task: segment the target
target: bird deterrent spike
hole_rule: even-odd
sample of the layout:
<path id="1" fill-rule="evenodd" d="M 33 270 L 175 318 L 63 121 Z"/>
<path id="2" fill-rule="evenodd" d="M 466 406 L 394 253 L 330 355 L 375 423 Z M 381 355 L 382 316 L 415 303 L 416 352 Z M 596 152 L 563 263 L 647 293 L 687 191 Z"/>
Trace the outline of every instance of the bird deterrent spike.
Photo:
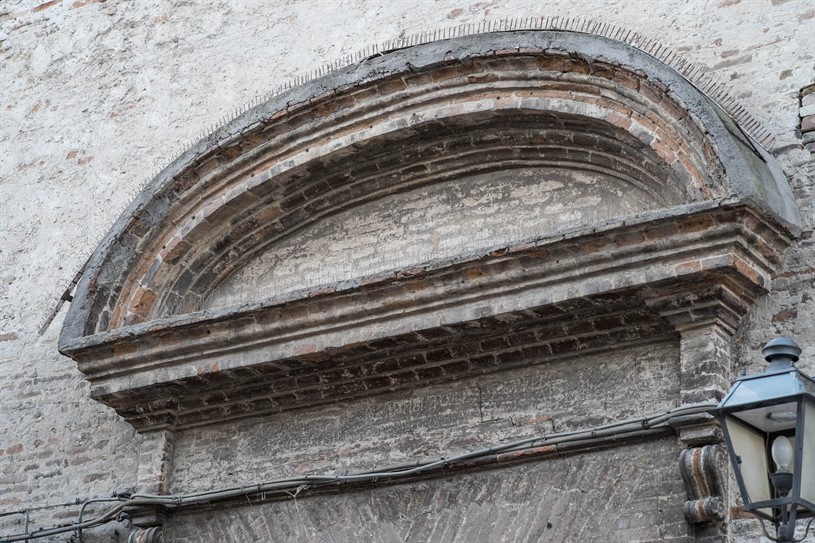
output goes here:
<path id="1" fill-rule="evenodd" d="M 659 58 L 663 60 L 663 62 L 666 62 L 669 57 L 673 54 L 671 50 L 666 46 L 660 46 L 660 50 L 658 53 Z"/>
<path id="2" fill-rule="evenodd" d="M 658 59 L 661 60 L 665 51 L 665 49 L 663 45 L 659 42 L 658 41 L 654 41 L 653 46 L 653 56 Z"/>

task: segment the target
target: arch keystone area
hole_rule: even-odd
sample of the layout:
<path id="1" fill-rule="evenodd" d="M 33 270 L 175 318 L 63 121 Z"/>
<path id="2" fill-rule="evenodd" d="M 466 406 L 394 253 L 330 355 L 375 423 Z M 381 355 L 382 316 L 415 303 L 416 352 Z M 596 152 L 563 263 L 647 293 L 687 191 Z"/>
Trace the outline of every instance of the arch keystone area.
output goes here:
<path id="1" fill-rule="evenodd" d="M 467 36 L 388 52 L 302 85 L 253 108 L 193 146 L 152 181 L 101 242 L 79 284 L 60 336 L 60 351 L 75 359 L 92 384 L 92 396 L 114 408 L 138 429 L 180 428 L 335 401 L 607 349 L 612 345 L 689 338 L 700 331 L 727 338 L 756 298 L 766 292 L 781 255 L 801 227 L 789 186 L 776 162 L 717 106 L 680 75 L 650 55 L 608 38 L 565 31 L 517 31 Z M 682 385 L 682 402 L 715 396 L 723 385 L 714 379 Z"/>

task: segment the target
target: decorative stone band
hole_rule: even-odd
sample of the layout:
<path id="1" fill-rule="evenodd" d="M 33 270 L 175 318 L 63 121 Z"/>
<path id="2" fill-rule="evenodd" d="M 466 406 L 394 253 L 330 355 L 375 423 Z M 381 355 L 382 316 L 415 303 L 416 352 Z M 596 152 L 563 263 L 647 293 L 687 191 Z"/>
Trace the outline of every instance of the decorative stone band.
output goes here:
<path id="1" fill-rule="evenodd" d="M 610 172 L 651 195 L 661 208 L 725 194 L 712 148 L 706 151 L 697 127 L 655 87 L 651 96 L 624 70 L 605 69 L 599 64 L 581 66 L 581 61 L 528 56 L 431 68 L 425 73 L 391 78 L 347 96 L 331 94 L 286 111 L 279 117 L 223 149 L 214 148 L 212 157 L 190 174 L 195 183 L 180 181 L 175 220 L 152 240 L 144 239 L 141 260 L 108 310 L 111 327 L 199 309 L 207 294 L 260 250 L 325 217 L 382 196 L 485 171 L 508 170 L 524 166 L 573 167 Z M 565 71 L 574 76 L 568 83 L 559 79 Z M 637 85 L 636 93 L 626 84 Z"/>
<path id="2" fill-rule="evenodd" d="M 725 513 L 724 498 L 720 497 L 709 497 L 696 500 L 692 500 L 686 501 L 683 505 L 683 512 L 687 521 L 695 524 L 709 522 L 717 522 L 723 520 Z"/>
<path id="3" fill-rule="evenodd" d="M 691 448 L 683 451 L 680 456 L 680 471 L 690 499 L 683 504 L 683 512 L 689 523 L 697 523 L 714 522 L 723 520 L 725 515 L 725 499 L 722 495 L 721 474 L 722 457 L 723 453 L 719 445 L 709 445 L 702 447 Z"/>
<path id="4" fill-rule="evenodd" d="M 130 534 L 128 538 L 128 543 L 162 543 L 163 539 L 163 528 L 159 526 L 155 526 L 157 527 L 142 528 L 137 529 Z"/>

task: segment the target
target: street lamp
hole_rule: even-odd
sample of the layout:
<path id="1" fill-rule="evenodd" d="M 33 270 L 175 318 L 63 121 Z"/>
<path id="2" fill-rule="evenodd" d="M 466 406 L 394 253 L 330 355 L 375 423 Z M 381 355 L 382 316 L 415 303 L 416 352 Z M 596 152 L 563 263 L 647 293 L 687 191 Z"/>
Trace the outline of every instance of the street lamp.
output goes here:
<path id="1" fill-rule="evenodd" d="M 768 342 L 761 351 L 770 365 L 764 373 L 757 375 L 745 375 L 737 379 L 717 409 L 734 472 L 744 503 L 744 509 L 758 516 L 766 536 L 774 541 L 794 542 L 795 520 L 810 518 L 805 534 L 815 518 L 815 380 L 796 369 L 794 365 L 802 351 L 795 342 L 780 336 Z M 764 519 L 776 525 L 776 538 L 770 537 L 764 526 Z"/>

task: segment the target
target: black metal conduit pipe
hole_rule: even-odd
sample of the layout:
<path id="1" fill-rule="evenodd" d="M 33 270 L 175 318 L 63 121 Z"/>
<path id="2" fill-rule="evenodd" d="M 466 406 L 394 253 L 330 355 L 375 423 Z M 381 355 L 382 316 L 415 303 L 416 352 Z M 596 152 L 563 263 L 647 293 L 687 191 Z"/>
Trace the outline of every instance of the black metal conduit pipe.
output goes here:
<path id="1" fill-rule="evenodd" d="M 89 499 L 82 504 L 77 522 L 73 524 L 28 532 L 28 515 L 26 511 L 0 513 L 0 517 L 13 514 L 26 514 L 26 527 L 24 533 L 0 537 L 0 543 L 9 543 L 41 538 L 71 532 L 79 534 L 84 530 L 126 518 L 126 509 L 143 506 L 159 506 L 175 509 L 270 492 L 290 495 L 303 489 L 350 483 L 375 483 L 379 481 L 411 477 L 474 460 L 499 454 L 533 450 L 542 447 L 554 447 L 553 452 L 561 445 L 589 447 L 621 438 L 642 435 L 643 431 L 668 425 L 672 418 L 707 413 L 716 407 L 717 403 L 703 403 L 671 409 L 665 413 L 625 420 L 588 429 L 547 434 L 540 436 L 527 438 L 458 455 L 385 467 L 379 469 L 341 474 L 303 476 L 180 495 L 154 495 L 148 494 L 116 495 L 112 497 Z M 84 511 L 90 503 L 117 501 L 119 502 L 98 517 L 83 520 Z"/>
<path id="2" fill-rule="evenodd" d="M 117 497 L 110 497 L 106 498 L 95 498 L 87 500 L 83 502 L 79 512 L 78 518 L 76 524 L 78 525 L 75 531 L 81 542 L 82 533 L 82 527 L 84 512 L 88 505 L 95 503 L 111 502 L 118 501 L 122 501 Z"/>

